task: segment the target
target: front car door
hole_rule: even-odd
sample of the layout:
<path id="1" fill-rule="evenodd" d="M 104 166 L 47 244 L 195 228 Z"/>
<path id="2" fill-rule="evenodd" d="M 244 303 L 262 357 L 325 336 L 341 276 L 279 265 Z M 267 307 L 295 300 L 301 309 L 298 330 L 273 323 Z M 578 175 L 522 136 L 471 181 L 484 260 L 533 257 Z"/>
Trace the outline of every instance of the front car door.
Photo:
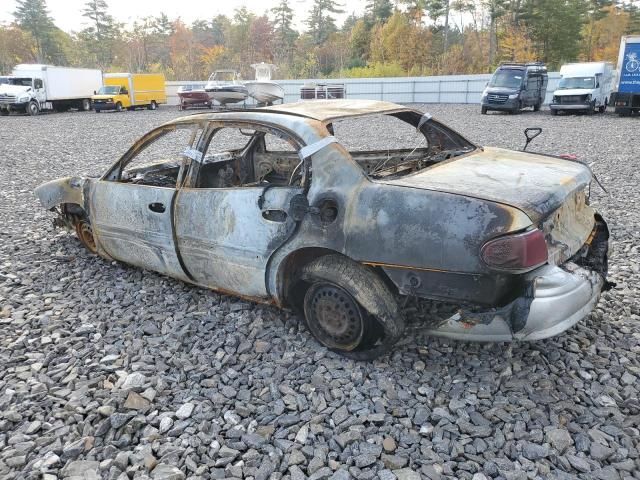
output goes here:
<path id="1" fill-rule="evenodd" d="M 126 263 L 189 281 L 181 265 L 173 235 L 173 203 L 177 188 L 192 156 L 202 130 L 197 123 L 177 125 L 170 125 L 154 130 L 133 147 L 102 179 L 92 184 L 90 214 L 92 226 L 99 250 L 110 257 Z"/>
<path id="2" fill-rule="evenodd" d="M 184 188 L 180 189 L 176 201 L 175 224 L 177 243 L 184 265 L 196 283 L 219 290 L 254 298 L 267 298 L 266 271 L 269 260 L 274 251 L 295 233 L 296 223 L 288 213 L 292 197 L 304 192 L 305 175 L 297 151 L 300 145 L 284 133 L 267 132 L 256 126 L 225 126 L 218 123 L 208 131 L 208 149 L 200 162 L 192 162 L 192 168 Z"/>

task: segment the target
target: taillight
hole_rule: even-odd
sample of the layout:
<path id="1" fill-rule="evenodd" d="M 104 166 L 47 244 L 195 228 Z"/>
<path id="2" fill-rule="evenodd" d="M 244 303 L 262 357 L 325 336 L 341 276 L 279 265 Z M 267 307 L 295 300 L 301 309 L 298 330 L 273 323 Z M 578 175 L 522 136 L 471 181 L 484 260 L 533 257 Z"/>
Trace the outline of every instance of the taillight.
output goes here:
<path id="1" fill-rule="evenodd" d="M 548 257 L 547 247 L 543 232 L 538 229 L 533 229 L 523 233 L 507 235 L 491 240 L 484 245 L 481 250 L 481 256 L 483 260 L 489 267 L 500 270 L 514 271 L 527 271 L 545 263 Z"/>

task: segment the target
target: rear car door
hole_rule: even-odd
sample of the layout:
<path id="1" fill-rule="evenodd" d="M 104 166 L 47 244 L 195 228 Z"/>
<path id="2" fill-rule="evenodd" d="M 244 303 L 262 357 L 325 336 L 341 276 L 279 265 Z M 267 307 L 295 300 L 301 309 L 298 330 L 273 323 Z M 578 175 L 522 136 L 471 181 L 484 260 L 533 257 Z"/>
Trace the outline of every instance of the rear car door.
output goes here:
<path id="1" fill-rule="evenodd" d="M 129 151 L 104 178 L 94 183 L 92 187 L 90 217 L 98 247 L 111 257 L 118 260 L 185 280 L 189 280 L 181 265 L 173 235 L 173 203 L 177 187 L 190 160 L 190 156 L 202 130 L 195 124 L 171 125 L 155 130 Z"/>
<path id="2" fill-rule="evenodd" d="M 284 140 L 264 131 L 231 127 L 214 129 L 207 152 L 199 164 L 194 164 L 189 176 L 189 185 L 179 191 L 176 201 L 175 226 L 179 252 L 184 264 L 195 282 L 219 290 L 256 298 L 268 298 L 265 276 L 268 262 L 273 252 L 294 234 L 296 223 L 288 213 L 291 199 L 304 191 L 302 169 L 295 167 L 301 165 L 295 142 L 289 139 Z"/>

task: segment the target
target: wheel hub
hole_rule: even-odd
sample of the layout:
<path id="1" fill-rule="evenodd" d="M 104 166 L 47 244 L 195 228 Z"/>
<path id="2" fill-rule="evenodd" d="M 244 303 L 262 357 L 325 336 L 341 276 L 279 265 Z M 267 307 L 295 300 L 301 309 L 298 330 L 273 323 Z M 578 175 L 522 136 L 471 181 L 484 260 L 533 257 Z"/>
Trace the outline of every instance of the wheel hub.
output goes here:
<path id="1" fill-rule="evenodd" d="M 344 349 L 353 349 L 359 344 L 363 334 L 363 320 L 360 308 L 353 298 L 340 287 L 329 284 L 313 285 L 307 294 L 310 295 L 309 302 L 310 326 L 320 341 L 330 347 Z"/>

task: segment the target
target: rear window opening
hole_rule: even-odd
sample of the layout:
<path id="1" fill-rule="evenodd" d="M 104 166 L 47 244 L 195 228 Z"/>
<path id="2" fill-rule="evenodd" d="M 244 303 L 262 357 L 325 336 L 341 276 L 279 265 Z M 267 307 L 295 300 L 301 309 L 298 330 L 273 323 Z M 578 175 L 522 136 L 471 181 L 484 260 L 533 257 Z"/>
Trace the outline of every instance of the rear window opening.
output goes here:
<path id="1" fill-rule="evenodd" d="M 411 111 L 388 114 L 369 115 L 362 117 L 349 118 L 326 124 L 327 128 L 350 153 L 353 159 L 371 179 L 390 179 L 407 175 L 452 158 L 469 153 L 478 147 L 457 133 L 433 119 L 428 114 L 424 115 Z"/>

